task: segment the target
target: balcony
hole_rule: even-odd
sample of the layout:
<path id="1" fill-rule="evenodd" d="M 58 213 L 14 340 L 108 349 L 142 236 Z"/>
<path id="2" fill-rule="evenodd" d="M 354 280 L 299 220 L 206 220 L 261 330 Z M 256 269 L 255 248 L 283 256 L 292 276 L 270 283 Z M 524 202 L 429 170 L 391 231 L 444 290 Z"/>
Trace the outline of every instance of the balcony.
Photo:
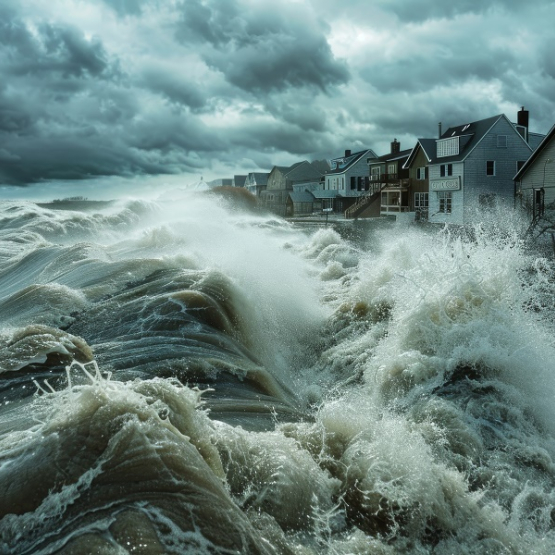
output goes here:
<path id="1" fill-rule="evenodd" d="M 370 183 L 377 183 L 381 184 L 381 187 L 389 186 L 396 187 L 409 187 L 411 180 L 407 177 L 403 177 L 396 173 L 390 173 L 392 174 L 370 175 Z"/>

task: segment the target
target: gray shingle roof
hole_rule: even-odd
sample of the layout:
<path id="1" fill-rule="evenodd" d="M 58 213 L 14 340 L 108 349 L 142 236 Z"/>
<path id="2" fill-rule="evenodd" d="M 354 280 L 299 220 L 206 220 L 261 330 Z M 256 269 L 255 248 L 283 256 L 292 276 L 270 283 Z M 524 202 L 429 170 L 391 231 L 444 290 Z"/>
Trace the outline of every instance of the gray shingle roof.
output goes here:
<path id="1" fill-rule="evenodd" d="M 460 137 L 460 149 L 458 155 L 437 158 L 437 147 L 433 149 L 433 154 L 430 164 L 457 162 L 464 160 L 498 120 L 505 117 L 503 113 L 489 118 L 449 128 L 441 135 L 440 139 L 448 139 L 454 137 Z"/>
<path id="2" fill-rule="evenodd" d="M 417 139 L 417 144 L 413 148 L 408 158 L 402 167 L 405 169 L 409 168 L 417 154 L 419 149 L 422 149 L 427 160 L 430 163 L 435 156 L 436 150 L 436 139 L 424 138 Z"/>
<path id="3" fill-rule="evenodd" d="M 315 198 L 319 199 L 340 197 L 341 195 L 336 191 L 338 190 L 316 190 L 311 193 L 313 194 Z"/>
<path id="4" fill-rule="evenodd" d="M 331 169 L 327 173 L 328 175 L 333 174 L 340 174 L 345 172 L 352 166 L 358 162 L 361 158 L 365 157 L 369 154 L 376 158 L 377 158 L 376 154 L 370 149 L 365 150 L 350 154 L 349 156 L 336 158 L 331 160 Z"/>
<path id="5" fill-rule="evenodd" d="M 293 192 L 289 193 L 289 196 L 294 203 L 310 203 L 314 201 L 315 197 L 310 192 L 306 191 L 301 191 L 303 192 Z"/>

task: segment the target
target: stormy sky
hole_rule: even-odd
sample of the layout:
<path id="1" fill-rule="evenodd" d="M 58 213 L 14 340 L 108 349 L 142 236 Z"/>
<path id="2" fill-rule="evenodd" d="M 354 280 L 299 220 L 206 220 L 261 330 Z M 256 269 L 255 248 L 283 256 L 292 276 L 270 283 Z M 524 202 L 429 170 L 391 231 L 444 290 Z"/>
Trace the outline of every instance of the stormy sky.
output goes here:
<path id="1" fill-rule="evenodd" d="M 544 133 L 555 123 L 555 63 L 553 33 L 555 2 L 511 0 L 441 2 L 429 0 L 154 0 L 0 0 L 0 185 L 19 185 L 110 176 L 177 174 L 190 182 L 272 169 L 273 165 L 340 156 L 345 149 L 373 148 L 379 155 L 388 152 L 390 142 L 397 137 L 403 149 L 412 147 L 417 137 L 436 137 L 439 120 L 445 128 L 502 113 L 514 121 L 521 105 L 530 110 L 531 130 Z"/>

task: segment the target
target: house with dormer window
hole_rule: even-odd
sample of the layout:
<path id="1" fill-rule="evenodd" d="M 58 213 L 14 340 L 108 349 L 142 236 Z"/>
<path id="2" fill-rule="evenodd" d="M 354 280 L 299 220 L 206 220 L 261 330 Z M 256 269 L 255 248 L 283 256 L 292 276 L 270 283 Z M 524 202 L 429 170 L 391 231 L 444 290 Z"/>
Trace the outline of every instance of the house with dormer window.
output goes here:
<path id="1" fill-rule="evenodd" d="M 428 165 L 428 218 L 430 222 L 441 223 L 466 224 L 480 219 L 483 215 L 483 211 L 495 206 L 503 206 L 512 207 L 514 203 L 514 177 L 517 170 L 530 156 L 540 135 L 528 133 L 528 112 L 523 109 L 518 114 L 518 123 L 514 124 L 503 114 L 450 128 L 439 136 L 435 143 L 435 152 L 431 153 L 420 143 L 416 146 L 427 153 Z M 408 159 L 415 163 L 416 154 Z"/>

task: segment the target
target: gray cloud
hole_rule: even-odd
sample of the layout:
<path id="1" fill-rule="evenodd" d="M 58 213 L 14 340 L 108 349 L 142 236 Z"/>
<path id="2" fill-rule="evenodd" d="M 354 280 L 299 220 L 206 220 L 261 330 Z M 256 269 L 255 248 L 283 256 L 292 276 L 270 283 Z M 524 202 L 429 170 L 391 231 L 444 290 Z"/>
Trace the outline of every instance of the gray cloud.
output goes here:
<path id="1" fill-rule="evenodd" d="M 422 55 L 407 52 L 406 57 L 391 61 L 379 61 L 371 66 L 361 70 L 360 74 L 362 78 L 383 93 L 401 89 L 407 92 L 421 92 L 436 86 L 450 86 L 465 82 L 471 79 L 490 81 L 497 78 L 503 79 L 507 71 L 515 62 L 514 54 L 503 48 L 490 47 L 479 39 L 469 46 L 459 44 L 454 47 L 443 48 L 442 55 L 436 56 Z M 483 56 L 485 51 L 489 52 L 487 56 Z"/>
<path id="2" fill-rule="evenodd" d="M 182 3 L 182 16 L 176 32 L 177 39 L 186 44 L 200 43 L 201 56 L 211 66 L 224 73 L 228 81 L 239 88 L 249 91 L 267 92 L 284 90 L 290 87 L 315 87 L 323 91 L 332 86 L 344 83 L 349 79 L 349 72 L 345 63 L 335 58 L 326 39 L 326 28 L 316 20 L 307 20 L 303 9 L 282 5 L 256 4 L 242 5 L 236 0 L 214 1 L 189 0 Z"/>
<path id="3" fill-rule="evenodd" d="M 530 110 L 532 129 L 545 132 L 555 123 L 555 68 L 550 48 L 555 3 L 541 0 L 532 6 L 513 0 L 499 0 L 486 4 L 473 0 L 441 4 L 431 0 L 389 0 L 340 2 L 336 0 L 276 0 L 272 4 L 251 0 L 184 0 L 173 3 L 150 0 L 71 0 L 48 3 L 1 0 L 0 15 L 0 184 L 24 184 L 55 179 L 80 179 L 108 175 L 191 173 L 217 177 L 259 170 L 269 171 L 272 165 L 337 156 L 345 150 L 369 147 L 381 153 L 396 136 L 407 149 L 420 136 L 436 136 L 438 120 L 446 127 L 504 112 L 513 120 L 522 104 Z"/>
<path id="4" fill-rule="evenodd" d="M 456 2 L 439 2 L 436 0 L 379 0 L 375 5 L 387 11 L 395 14 L 398 18 L 404 22 L 420 22 L 432 19 L 450 19 L 463 14 L 484 14 L 493 10 L 498 10 L 521 11 L 524 6 L 525 10 L 527 5 L 520 0 L 496 0 L 485 2 L 482 0 L 460 0 Z M 542 4 L 549 4 L 552 0 L 539 0 L 534 5 L 538 7 Z"/>
<path id="5" fill-rule="evenodd" d="M 122 17 L 129 16 L 138 16 L 142 14 L 144 7 L 151 3 L 149 0 L 103 0 L 104 3 L 115 11 L 118 15 Z"/>
<path id="6" fill-rule="evenodd" d="M 204 91 L 191 80 L 191 76 L 171 73 L 169 69 L 165 69 L 158 66 L 146 67 L 139 82 L 141 86 L 165 97 L 169 102 L 196 110 L 203 108 L 206 105 L 207 99 Z"/>
<path id="7" fill-rule="evenodd" d="M 23 76 L 48 74 L 49 78 L 56 74 L 60 74 L 64 77 L 82 77 L 86 75 L 98 78 L 108 67 L 107 56 L 100 42 L 95 39 L 88 41 L 79 30 L 68 26 L 61 26 L 49 24 L 41 24 L 34 33 L 21 21 L 3 20 L 0 24 L 0 43 L 5 53 L 3 57 L 3 68 L 8 74 Z"/>

